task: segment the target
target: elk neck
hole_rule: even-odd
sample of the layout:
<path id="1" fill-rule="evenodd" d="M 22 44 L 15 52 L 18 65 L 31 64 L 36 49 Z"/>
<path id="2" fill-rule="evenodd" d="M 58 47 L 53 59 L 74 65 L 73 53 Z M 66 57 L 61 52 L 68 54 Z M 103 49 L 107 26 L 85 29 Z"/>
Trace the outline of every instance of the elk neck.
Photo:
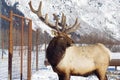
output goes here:
<path id="1" fill-rule="evenodd" d="M 57 66 L 57 65 L 63 57 L 65 53 L 66 49 L 66 48 L 71 46 L 72 43 L 73 45 L 73 40 L 68 37 L 62 36 L 58 36 L 56 37 L 55 37 L 51 40 L 49 44 L 46 52 L 46 56 L 48 60 L 48 61 L 53 67 Z"/>

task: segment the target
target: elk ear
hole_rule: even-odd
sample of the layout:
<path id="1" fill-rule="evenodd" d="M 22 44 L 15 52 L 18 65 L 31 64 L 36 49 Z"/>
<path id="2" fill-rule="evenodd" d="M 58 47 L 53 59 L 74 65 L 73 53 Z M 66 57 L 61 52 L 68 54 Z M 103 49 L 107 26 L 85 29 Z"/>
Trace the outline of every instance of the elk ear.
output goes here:
<path id="1" fill-rule="evenodd" d="M 59 35 L 57 31 L 53 30 L 51 30 L 52 35 L 55 37 Z"/>

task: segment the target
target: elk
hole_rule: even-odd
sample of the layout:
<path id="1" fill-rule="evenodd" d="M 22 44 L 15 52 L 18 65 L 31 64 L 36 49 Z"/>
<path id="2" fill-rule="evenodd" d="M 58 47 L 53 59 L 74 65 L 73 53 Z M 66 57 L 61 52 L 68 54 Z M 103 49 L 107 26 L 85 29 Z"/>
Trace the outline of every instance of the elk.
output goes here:
<path id="1" fill-rule="evenodd" d="M 66 21 L 66 17 L 63 13 L 62 16 L 61 22 L 59 19 L 56 15 L 57 14 L 53 14 L 55 22 L 55 24 L 48 22 L 48 14 L 45 15 L 45 17 L 43 17 L 41 11 L 42 7 L 42 3 L 41 1 L 38 10 L 34 10 L 32 6 L 31 2 L 30 0 L 29 4 L 31 11 L 37 15 L 41 21 L 42 21 L 51 28 L 57 31 L 55 36 L 50 42 L 47 48 L 46 52 L 46 56 L 48 60 L 48 61 L 52 67 L 55 73 L 56 72 L 58 74 L 59 80 L 70 80 L 70 76 L 73 75 L 87 76 L 92 73 L 95 73 L 99 79 L 100 80 L 107 80 L 106 73 L 107 69 L 109 65 L 110 59 L 110 50 L 103 45 L 104 44 L 99 43 L 91 45 L 85 46 L 77 46 L 75 45 L 73 40 L 68 36 L 68 34 L 77 30 L 80 25 L 79 21 L 78 23 L 78 18 L 76 18 L 76 20 L 74 24 L 71 27 L 67 25 Z"/>

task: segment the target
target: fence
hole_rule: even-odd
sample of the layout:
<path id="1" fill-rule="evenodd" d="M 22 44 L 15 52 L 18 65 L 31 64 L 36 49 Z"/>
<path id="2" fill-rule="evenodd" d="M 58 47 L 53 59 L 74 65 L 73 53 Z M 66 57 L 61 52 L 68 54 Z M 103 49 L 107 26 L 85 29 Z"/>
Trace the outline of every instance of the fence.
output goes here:
<path id="1" fill-rule="evenodd" d="M 42 36 L 42 39 L 44 38 L 44 40 L 40 40 L 42 34 L 41 34 L 39 28 L 37 31 L 33 31 L 31 27 L 32 27 L 32 21 L 29 19 L 22 16 L 21 16 L 14 14 L 11 10 L 10 15 L 10 17 L 9 18 L 0 14 L 0 19 L 3 21 L 0 23 L 4 23 L 0 26 L 2 26 L 0 29 L 0 79 L 4 80 L 4 79 L 8 78 L 8 80 L 20 79 L 21 80 L 31 80 L 31 74 L 38 70 L 44 66 L 45 52 L 46 44 L 43 43 L 47 43 L 46 40 L 46 32 L 44 36 Z M 40 44 L 44 44 L 45 45 L 40 45 Z"/>
<path id="2" fill-rule="evenodd" d="M 28 80 L 31 80 L 31 59 L 32 43 L 32 22 L 31 20 L 26 18 L 22 16 L 21 16 L 14 14 L 11 10 L 10 15 L 10 17 L 9 18 L 0 14 L 0 16 L 1 20 L 7 24 L 7 26 L 1 25 L 1 41 L 0 39 L 1 43 L 2 48 L 1 46 L 1 48 L 2 56 L 1 56 L 3 60 L 6 59 L 8 59 L 8 61 L 4 60 L 6 61 L 6 64 L 3 63 L 0 68 L 3 67 L 7 68 L 4 70 L 8 70 L 8 71 L 4 71 L 3 73 L 2 69 L 0 72 L 2 73 L 0 75 L 4 73 L 7 74 L 8 80 L 12 80 L 19 76 L 21 80 L 24 78 Z M 5 53 L 9 53 L 7 54 L 9 55 L 4 58 L 3 54 Z M 26 75 L 25 76 L 25 72 L 22 71 L 26 71 Z M 27 55 L 25 56 L 23 58 L 23 55 Z M 2 28 L 2 27 L 6 27 L 7 28 Z M 6 67 L 4 66 L 8 66 L 8 68 Z M 2 75 L 1 78 L 2 80 Z M 8 74 L 6 73 L 8 72 Z"/>

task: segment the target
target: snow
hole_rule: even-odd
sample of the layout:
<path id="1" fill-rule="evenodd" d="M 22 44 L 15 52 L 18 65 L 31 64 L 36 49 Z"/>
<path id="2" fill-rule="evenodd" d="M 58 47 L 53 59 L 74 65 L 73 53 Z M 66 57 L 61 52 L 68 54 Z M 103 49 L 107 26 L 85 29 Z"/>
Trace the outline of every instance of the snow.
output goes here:
<path id="1" fill-rule="evenodd" d="M 116 53 L 111 53 L 110 57 L 111 55 L 111 59 L 120 59 L 120 53 L 118 52 L 114 52 Z"/>
<path id="2" fill-rule="evenodd" d="M 116 40 L 120 41 L 120 27 L 119 29 L 120 23 L 120 14 L 117 13 L 120 13 L 120 4 L 119 0 L 85 0 L 31 0 L 32 1 L 33 8 L 37 10 L 39 5 L 39 2 L 42 1 L 43 3 L 42 12 L 44 17 L 45 15 L 45 13 L 49 13 L 49 21 L 52 23 L 54 23 L 52 18 L 53 18 L 52 14 L 55 13 L 60 16 L 61 16 L 62 12 L 67 16 L 67 23 L 71 25 L 73 24 L 76 17 L 78 17 L 81 24 L 82 23 L 86 23 L 79 26 L 81 26 L 78 33 L 84 35 L 89 34 L 93 32 L 94 33 L 95 33 L 97 29 L 98 32 L 106 32 L 105 34 L 110 36 L 111 37 L 115 40 Z M 31 18 L 33 21 L 33 29 L 36 30 L 36 28 L 40 27 L 43 31 L 43 32 L 46 31 L 51 34 L 51 29 L 42 22 L 39 19 L 36 14 L 32 13 L 28 5 L 29 0 L 5 0 L 8 4 L 9 6 L 13 6 L 15 2 L 19 2 L 18 6 L 17 4 L 17 9 L 24 13 L 25 17 Z M 87 26 L 88 30 L 86 32 L 86 28 Z M 82 30 L 84 31 L 81 31 Z"/>
<path id="3" fill-rule="evenodd" d="M 34 74 L 32 76 L 32 80 L 57 80 L 58 78 L 56 73 L 55 73 L 51 70 L 50 69 L 52 68 L 44 68 L 38 71 Z"/>
<path id="4" fill-rule="evenodd" d="M 35 71 L 35 64 L 34 66 L 35 62 L 34 64 L 35 60 L 34 62 L 35 58 L 35 54 L 32 55 L 32 60 L 33 58 L 32 63 L 32 75 L 31 80 L 58 80 L 58 77 L 56 73 L 52 70 L 51 66 L 45 66 L 44 64 L 45 56 L 45 52 L 43 50 L 44 45 L 42 45 L 40 46 L 41 50 L 39 54 L 40 54 L 39 57 L 40 63 L 40 67 L 38 71 Z M 7 80 L 8 75 L 7 72 L 8 74 L 7 68 L 8 70 L 8 51 L 6 50 L 4 50 L 5 54 L 4 55 L 4 59 L 1 59 L 1 54 L 2 50 L 0 48 L 0 66 L 1 64 L 0 69 L 0 80 L 2 79 L 3 80 Z M 17 50 L 13 52 L 15 53 L 13 56 L 13 65 L 14 63 L 13 68 L 14 66 L 13 71 L 13 79 L 15 80 L 19 80 L 19 76 L 16 75 L 20 73 L 16 73 L 20 71 L 19 66 L 21 66 L 17 63 L 20 63 L 18 62 L 20 57 L 16 57 L 19 55 L 19 51 L 16 51 L 21 47 L 17 46 L 16 49 Z M 69 80 L 98 80 L 97 76 L 93 74 L 89 75 L 88 77 L 76 76 L 71 76 L 71 79 Z M 111 53 L 112 60 L 113 59 L 120 59 L 120 53 Z M 109 69 L 109 68 L 113 70 L 115 67 L 111 66 L 107 69 Z M 24 56 L 24 60 L 27 60 L 27 56 Z M 117 70 L 120 70 L 120 67 L 117 67 Z M 26 80 L 25 75 L 26 75 L 24 72 L 24 76 L 23 76 Z M 25 72 L 26 70 L 25 69 L 28 67 L 25 67 L 24 71 Z M 25 63 L 24 66 L 26 66 L 26 65 Z M 15 65 L 16 63 L 18 64 L 16 65 Z M 34 54 L 34 51 L 33 52 Z M 115 54 L 117 55 L 114 55 Z"/>

